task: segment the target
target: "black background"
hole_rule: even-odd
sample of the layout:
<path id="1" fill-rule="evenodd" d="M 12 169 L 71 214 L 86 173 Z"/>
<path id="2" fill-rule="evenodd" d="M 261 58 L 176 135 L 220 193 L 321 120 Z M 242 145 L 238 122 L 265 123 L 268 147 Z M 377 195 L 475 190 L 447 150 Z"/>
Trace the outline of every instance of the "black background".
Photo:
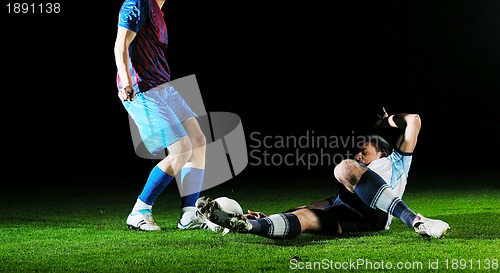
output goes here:
<path id="1" fill-rule="evenodd" d="M 500 1 L 349 1 L 321 2 L 257 1 L 249 2 L 168 0 L 163 7 L 169 33 L 168 55 L 173 80 L 192 74 L 196 75 L 207 111 L 233 112 L 240 116 L 246 135 L 256 132 L 270 136 L 300 136 L 312 131 L 317 135 L 344 136 L 357 132 L 385 106 L 389 113 L 406 112 L 419 113 L 422 119 L 422 130 L 415 154 L 414 169 L 432 172 L 496 172 L 500 135 Z M 120 1 L 74 2 L 64 1 L 59 14 L 9 14 L 4 2 L 2 9 L 2 106 L 0 110 L 2 121 L 2 184 L 20 185 L 80 181 L 96 183 L 130 180 L 142 184 L 154 161 L 137 158 L 132 145 L 127 115 L 116 95 L 114 54 L 113 49 Z M 257 176 L 263 172 L 325 172 L 330 166 L 318 166 L 308 169 L 303 166 L 249 166 L 244 171 Z"/>

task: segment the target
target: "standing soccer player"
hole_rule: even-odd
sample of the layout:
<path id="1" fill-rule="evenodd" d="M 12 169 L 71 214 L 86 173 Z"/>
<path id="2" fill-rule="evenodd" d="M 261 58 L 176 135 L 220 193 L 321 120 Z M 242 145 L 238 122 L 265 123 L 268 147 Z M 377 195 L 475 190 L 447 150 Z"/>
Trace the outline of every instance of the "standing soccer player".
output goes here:
<path id="1" fill-rule="evenodd" d="M 119 12 L 117 33 L 114 50 L 117 72 L 118 95 L 128 113 L 136 123 L 145 146 L 151 154 L 157 155 L 167 149 L 167 155 L 153 168 L 126 221 L 129 227 L 136 230 L 153 231 L 162 230 L 152 218 L 152 207 L 160 194 L 179 172 L 181 172 L 181 215 L 177 226 L 181 229 L 192 229 L 204 227 L 204 223 L 198 218 L 195 202 L 199 196 L 203 181 L 205 164 L 206 140 L 197 120 L 198 116 L 193 112 L 178 92 L 170 84 L 170 69 L 166 57 L 168 38 L 167 30 L 162 9 L 165 0 L 125 0 Z"/>

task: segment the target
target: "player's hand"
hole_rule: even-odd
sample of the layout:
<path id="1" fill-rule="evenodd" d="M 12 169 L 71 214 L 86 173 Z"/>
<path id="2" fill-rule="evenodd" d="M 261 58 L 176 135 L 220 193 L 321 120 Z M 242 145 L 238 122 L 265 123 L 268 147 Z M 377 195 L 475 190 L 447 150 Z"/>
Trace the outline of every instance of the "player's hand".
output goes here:
<path id="1" fill-rule="evenodd" d="M 249 210 L 248 209 L 248 213 L 243 215 L 245 218 L 250 219 L 258 220 L 262 218 L 266 217 L 268 216 L 261 212 L 257 212 Z"/>
<path id="2" fill-rule="evenodd" d="M 119 90 L 118 95 L 118 96 L 122 102 L 125 101 L 133 101 L 134 99 L 135 91 L 131 86 L 127 86 Z"/>
<path id="3" fill-rule="evenodd" d="M 382 111 L 377 116 L 377 120 L 376 120 L 374 125 L 376 126 L 380 126 L 384 121 L 388 116 L 389 118 L 389 116 L 385 108 L 386 107 L 382 107 Z"/>

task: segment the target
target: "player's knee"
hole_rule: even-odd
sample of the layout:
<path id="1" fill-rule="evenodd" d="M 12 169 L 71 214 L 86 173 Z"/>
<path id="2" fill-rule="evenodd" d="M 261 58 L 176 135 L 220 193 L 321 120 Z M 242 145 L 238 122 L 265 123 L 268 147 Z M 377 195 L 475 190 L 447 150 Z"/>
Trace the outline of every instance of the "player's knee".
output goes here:
<path id="1" fill-rule="evenodd" d="M 344 185 L 349 189 L 353 190 L 355 186 L 359 180 L 359 178 L 365 170 L 361 165 L 354 160 L 350 159 L 345 159 L 334 168 L 334 175 L 337 180 Z"/>
<path id="2" fill-rule="evenodd" d="M 202 133 L 198 133 L 200 134 L 197 134 L 190 136 L 190 139 L 192 146 L 193 149 L 202 148 L 204 148 L 206 145 L 206 138 L 204 134 Z"/>
<path id="3" fill-rule="evenodd" d="M 191 158 L 192 152 L 192 144 L 189 138 L 187 137 L 183 137 L 177 141 L 177 147 L 176 151 L 172 151 L 169 155 L 171 158 L 173 166 L 174 165 L 183 165 Z"/>
<path id="4" fill-rule="evenodd" d="M 334 170 L 334 174 L 335 178 L 339 181 L 345 180 L 350 176 L 352 172 L 352 168 L 354 168 L 355 161 L 351 159 L 345 159 L 335 166 Z"/>

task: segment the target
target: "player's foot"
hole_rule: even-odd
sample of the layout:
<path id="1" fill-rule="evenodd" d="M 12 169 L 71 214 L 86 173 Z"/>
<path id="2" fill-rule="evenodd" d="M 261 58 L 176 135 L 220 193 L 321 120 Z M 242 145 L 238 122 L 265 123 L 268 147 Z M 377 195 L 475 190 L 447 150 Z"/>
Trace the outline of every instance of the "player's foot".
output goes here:
<path id="1" fill-rule="evenodd" d="M 194 209 L 193 210 L 189 210 L 183 213 L 176 226 L 180 229 L 207 229 L 208 227 L 203 216 L 202 216 L 198 210 Z"/>
<path id="2" fill-rule="evenodd" d="M 199 198 L 196 202 L 196 206 L 199 212 L 211 222 L 224 228 L 228 230 L 221 231 L 223 235 L 227 234 L 229 231 L 238 232 L 245 232 L 251 229 L 251 225 L 249 221 L 244 216 L 237 213 L 227 212 L 223 210 L 217 202 L 208 197 L 204 196 Z"/>
<path id="3" fill-rule="evenodd" d="M 195 208 L 193 210 L 189 210 L 184 213 L 181 218 L 178 222 L 177 227 L 180 229 L 208 229 L 214 232 L 224 234 L 222 235 L 228 234 L 229 230 L 208 220 Z"/>
<path id="4" fill-rule="evenodd" d="M 153 219 L 152 215 L 152 211 L 149 209 L 141 209 L 143 210 L 134 211 L 130 213 L 126 221 L 127 225 L 128 225 L 129 229 L 145 231 L 158 231 L 162 229 L 157 225 Z"/>
<path id="5" fill-rule="evenodd" d="M 223 227 L 208 220 L 205 221 L 207 222 L 205 222 L 209 230 L 210 230 L 217 233 L 221 233 L 223 236 L 230 232 L 230 229 Z"/>
<path id="6" fill-rule="evenodd" d="M 445 222 L 440 220 L 430 219 L 423 216 L 418 213 L 413 225 L 415 232 L 425 237 L 442 238 L 450 228 L 449 224 Z"/>
<path id="7" fill-rule="evenodd" d="M 230 230 L 221 226 L 210 221 L 197 210 L 196 211 L 196 212 L 201 219 L 200 220 L 204 222 L 205 226 L 202 228 L 207 229 L 217 233 L 221 233 L 222 235 L 226 235 Z"/>

